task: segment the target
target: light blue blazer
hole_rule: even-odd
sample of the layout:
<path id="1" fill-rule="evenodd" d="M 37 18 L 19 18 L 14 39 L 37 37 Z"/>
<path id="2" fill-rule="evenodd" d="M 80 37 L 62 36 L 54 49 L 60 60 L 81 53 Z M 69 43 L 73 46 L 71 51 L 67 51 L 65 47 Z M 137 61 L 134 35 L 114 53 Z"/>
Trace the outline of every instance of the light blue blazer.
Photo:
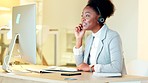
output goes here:
<path id="1" fill-rule="evenodd" d="M 102 28 L 99 42 L 97 43 L 99 43 L 99 47 L 96 49 L 98 49 L 97 56 L 95 60 L 97 64 L 101 65 L 99 73 L 100 72 L 120 72 L 120 73 L 122 72 L 123 64 L 123 54 L 121 41 L 120 37 L 118 33 L 114 31 L 109 29 L 105 24 Z M 88 36 L 85 43 L 85 49 L 83 53 L 81 54 L 83 55 L 75 55 L 76 65 L 79 65 L 84 62 L 85 63 L 89 64 L 89 55 L 93 39 L 93 38 L 92 34 Z"/>

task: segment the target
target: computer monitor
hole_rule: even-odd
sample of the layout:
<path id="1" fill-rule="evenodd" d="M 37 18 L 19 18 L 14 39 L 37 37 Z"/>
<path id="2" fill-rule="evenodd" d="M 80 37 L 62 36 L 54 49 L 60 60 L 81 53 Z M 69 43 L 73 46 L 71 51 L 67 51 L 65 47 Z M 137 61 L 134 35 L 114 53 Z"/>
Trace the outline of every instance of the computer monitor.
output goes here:
<path id="1" fill-rule="evenodd" d="M 10 68 L 9 67 L 10 60 L 12 55 L 12 52 L 14 48 L 15 42 L 16 44 L 16 39 L 18 39 L 18 41 L 20 49 L 22 59 L 23 59 L 28 62 L 35 64 L 36 64 L 36 5 L 34 4 L 28 4 L 30 5 L 25 5 L 13 7 L 12 14 L 12 35 L 13 37 L 9 46 L 8 51 L 4 59 L 3 65 L 2 66 L 3 70 L 5 70 L 7 72 L 11 72 Z"/>

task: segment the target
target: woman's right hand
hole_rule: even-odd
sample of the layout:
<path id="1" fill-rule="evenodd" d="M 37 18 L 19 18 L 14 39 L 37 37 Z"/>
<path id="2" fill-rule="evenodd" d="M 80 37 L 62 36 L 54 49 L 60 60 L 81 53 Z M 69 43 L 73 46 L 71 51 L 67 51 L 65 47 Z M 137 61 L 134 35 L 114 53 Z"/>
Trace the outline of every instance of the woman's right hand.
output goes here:
<path id="1" fill-rule="evenodd" d="M 76 27 L 75 30 L 76 43 L 76 48 L 78 48 L 82 46 L 82 40 L 85 33 L 85 29 L 84 31 L 82 24 L 78 24 L 80 25 Z"/>

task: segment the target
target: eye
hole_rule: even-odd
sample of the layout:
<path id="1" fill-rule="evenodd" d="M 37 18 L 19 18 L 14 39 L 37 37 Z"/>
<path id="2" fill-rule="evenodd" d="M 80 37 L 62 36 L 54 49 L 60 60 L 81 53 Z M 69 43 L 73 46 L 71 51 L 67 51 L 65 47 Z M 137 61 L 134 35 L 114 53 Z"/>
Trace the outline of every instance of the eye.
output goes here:
<path id="1" fill-rule="evenodd" d="M 86 17 L 90 17 L 90 15 L 88 14 L 86 14 Z"/>

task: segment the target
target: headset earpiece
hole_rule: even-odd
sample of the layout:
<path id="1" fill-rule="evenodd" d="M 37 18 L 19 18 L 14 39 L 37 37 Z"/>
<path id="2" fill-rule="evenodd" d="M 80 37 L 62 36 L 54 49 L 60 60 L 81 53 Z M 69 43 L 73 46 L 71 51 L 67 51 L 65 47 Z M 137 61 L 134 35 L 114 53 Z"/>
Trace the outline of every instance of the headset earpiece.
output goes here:
<path id="1" fill-rule="evenodd" d="M 100 16 L 98 19 L 98 22 L 102 24 L 104 23 L 105 19 L 104 18 Z"/>
<path id="2" fill-rule="evenodd" d="M 97 7 L 98 13 L 99 11 L 100 17 L 98 18 L 98 22 L 102 24 L 106 21 L 105 20 L 102 16 L 100 9 Z"/>

